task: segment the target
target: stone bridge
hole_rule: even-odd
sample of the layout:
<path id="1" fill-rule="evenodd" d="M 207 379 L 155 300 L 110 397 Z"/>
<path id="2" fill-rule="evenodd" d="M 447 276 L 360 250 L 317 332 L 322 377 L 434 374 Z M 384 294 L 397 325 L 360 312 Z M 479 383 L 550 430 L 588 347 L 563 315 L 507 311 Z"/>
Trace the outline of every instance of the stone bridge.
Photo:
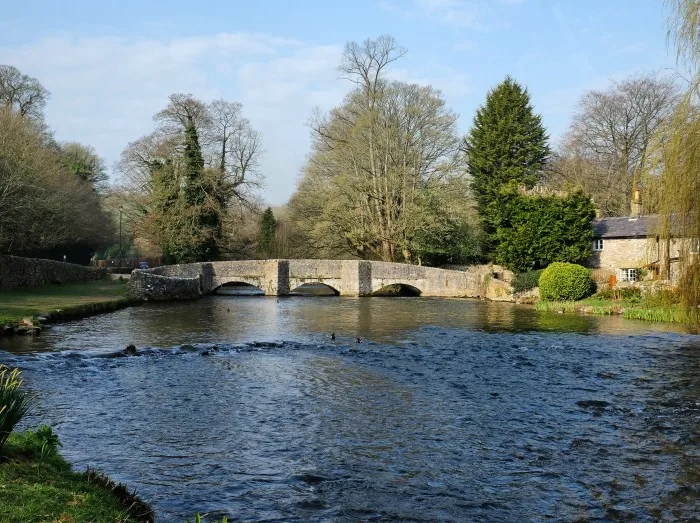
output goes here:
<path id="1" fill-rule="evenodd" d="M 512 291 L 507 283 L 496 278 L 503 270 L 493 266 L 475 266 L 463 271 L 385 262 L 357 260 L 296 260 L 254 260 L 209 262 L 162 266 L 150 269 L 133 271 L 131 278 L 131 292 L 133 296 L 148 299 L 191 299 L 214 292 L 223 285 L 241 283 L 252 285 L 262 290 L 265 295 L 280 296 L 287 295 L 299 286 L 310 283 L 324 284 L 341 296 L 369 296 L 390 285 L 400 285 L 408 287 L 421 296 L 486 298 L 498 300 L 512 300 Z"/>

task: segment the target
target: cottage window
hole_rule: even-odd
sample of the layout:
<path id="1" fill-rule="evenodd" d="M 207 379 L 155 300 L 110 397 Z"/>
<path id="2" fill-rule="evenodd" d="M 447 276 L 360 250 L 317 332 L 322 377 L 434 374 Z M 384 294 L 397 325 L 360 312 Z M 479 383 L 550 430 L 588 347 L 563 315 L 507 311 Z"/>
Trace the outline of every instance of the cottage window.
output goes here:
<path id="1" fill-rule="evenodd" d="M 593 242 L 593 250 L 596 251 L 602 251 L 603 249 L 603 239 L 595 239 Z"/>
<path id="2" fill-rule="evenodd" d="M 622 269 L 621 270 L 621 280 L 624 281 L 638 281 L 638 270 L 635 268 L 624 268 Z"/>

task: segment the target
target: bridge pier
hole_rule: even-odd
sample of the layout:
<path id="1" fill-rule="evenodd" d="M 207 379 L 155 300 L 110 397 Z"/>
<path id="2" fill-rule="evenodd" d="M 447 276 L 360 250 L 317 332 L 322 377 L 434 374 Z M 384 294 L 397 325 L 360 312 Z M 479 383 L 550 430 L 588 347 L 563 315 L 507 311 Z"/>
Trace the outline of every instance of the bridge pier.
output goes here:
<path id="1" fill-rule="evenodd" d="M 264 283 L 263 290 L 265 295 L 274 296 L 283 296 L 288 295 L 290 290 L 289 279 L 289 260 L 268 260 L 264 262 L 263 272 L 264 274 Z"/>

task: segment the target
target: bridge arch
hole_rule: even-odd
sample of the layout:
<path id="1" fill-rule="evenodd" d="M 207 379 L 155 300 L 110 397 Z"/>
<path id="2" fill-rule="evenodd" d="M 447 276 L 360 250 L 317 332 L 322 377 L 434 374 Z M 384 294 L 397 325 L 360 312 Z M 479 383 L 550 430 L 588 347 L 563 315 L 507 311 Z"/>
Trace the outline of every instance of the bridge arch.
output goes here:
<path id="1" fill-rule="evenodd" d="M 264 295 L 264 290 L 257 279 L 249 278 L 237 278 L 226 281 L 220 283 L 212 290 L 212 294 L 248 295 Z"/>
<path id="2" fill-rule="evenodd" d="M 300 283 L 295 287 L 290 290 L 290 294 L 310 296 L 337 296 L 341 294 L 339 290 L 330 284 L 322 281 L 305 281 Z"/>
<path id="3" fill-rule="evenodd" d="M 419 288 L 411 284 L 400 282 L 395 282 L 387 283 L 381 282 L 373 286 L 372 295 L 375 296 L 419 296 L 424 292 Z"/>

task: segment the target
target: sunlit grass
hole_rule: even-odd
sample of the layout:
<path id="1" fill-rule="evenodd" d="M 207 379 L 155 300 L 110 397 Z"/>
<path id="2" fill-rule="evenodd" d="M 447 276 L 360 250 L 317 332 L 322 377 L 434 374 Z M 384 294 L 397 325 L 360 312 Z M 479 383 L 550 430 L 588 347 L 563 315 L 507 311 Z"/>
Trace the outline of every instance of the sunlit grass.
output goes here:
<path id="1" fill-rule="evenodd" d="M 55 285 L 49 285 L 37 288 L 0 291 L 0 325 L 16 323 L 27 317 L 32 317 L 60 309 L 66 311 L 81 307 L 87 310 L 96 303 L 115 302 L 126 299 L 128 287 L 126 281 L 112 280 L 100 280 L 86 283 Z"/>
<path id="2" fill-rule="evenodd" d="M 92 479 L 89 474 L 74 472 L 71 467 L 57 452 L 47 453 L 38 432 L 27 431 L 23 433 L 11 435 L 0 456 L 0 521 L 35 522 L 128 522 L 153 521 L 149 508 L 142 504 L 135 505 L 130 511 L 124 501 L 120 502 L 114 489 Z"/>
<path id="3" fill-rule="evenodd" d="M 691 323 L 695 322 L 679 306 L 675 304 L 646 306 L 638 300 L 628 302 L 624 300 L 618 301 L 600 299 L 594 296 L 577 302 L 553 302 L 541 301 L 536 303 L 536 310 L 550 312 L 595 314 L 600 315 L 612 315 L 619 314 L 626 318 L 660 322 Z"/>

